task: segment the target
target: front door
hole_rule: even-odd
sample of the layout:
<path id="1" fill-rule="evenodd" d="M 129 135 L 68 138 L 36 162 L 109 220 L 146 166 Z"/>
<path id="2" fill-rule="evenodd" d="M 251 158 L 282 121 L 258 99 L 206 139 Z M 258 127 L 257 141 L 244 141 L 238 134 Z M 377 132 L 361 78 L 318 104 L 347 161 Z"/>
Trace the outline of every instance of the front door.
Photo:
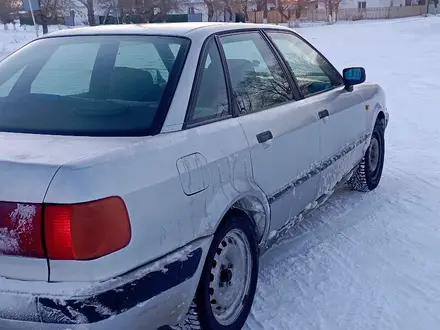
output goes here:
<path id="1" fill-rule="evenodd" d="M 365 151 L 364 147 L 367 137 L 364 132 L 365 108 L 364 101 L 357 91 L 347 92 L 343 86 L 332 91 L 311 97 L 307 100 L 317 109 L 319 109 L 318 113 L 320 117 L 319 124 L 322 168 L 319 191 L 318 190 L 319 197 L 330 192 L 337 183 L 341 181 L 345 175 L 351 171 L 362 158 Z"/>
<path id="2" fill-rule="evenodd" d="M 320 146 L 320 160 L 316 167 L 321 176 L 318 191 L 318 197 L 326 194 L 351 170 L 362 157 L 365 138 L 364 134 L 366 117 L 364 101 L 356 89 L 350 92 L 345 89 L 341 75 L 336 70 L 320 53 L 304 40 L 293 33 L 285 32 L 268 32 L 268 34 L 283 56 L 293 72 L 300 90 L 303 96 L 311 108 L 313 108 L 318 117 L 319 122 Z"/>
<path id="3" fill-rule="evenodd" d="M 257 32 L 238 33 L 220 37 L 221 44 L 223 48 L 231 81 L 232 89 L 237 102 L 239 115 L 238 120 L 246 135 L 251 151 L 254 182 L 267 194 L 271 207 L 271 230 L 277 230 L 303 210 L 307 205 L 316 199 L 319 177 L 310 175 L 312 165 L 320 158 L 318 123 L 317 117 L 311 106 L 305 100 L 295 101 L 286 72 L 262 35 Z"/>

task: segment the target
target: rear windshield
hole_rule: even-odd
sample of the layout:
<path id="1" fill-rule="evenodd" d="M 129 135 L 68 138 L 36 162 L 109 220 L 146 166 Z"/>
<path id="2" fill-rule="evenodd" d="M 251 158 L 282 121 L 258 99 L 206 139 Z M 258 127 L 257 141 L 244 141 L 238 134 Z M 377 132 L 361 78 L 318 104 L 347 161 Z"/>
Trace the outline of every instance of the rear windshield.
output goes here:
<path id="1" fill-rule="evenodd" d="M 16 53 L 0 62 L 0 131 L 46 134 L 96 136 L 132 136 L 149 135 L 159 130 L 162 123 L 184 62 L 190 42 L 185 38 L 158 36 L 77 36 L 41 39 L 33 42 Z"/>

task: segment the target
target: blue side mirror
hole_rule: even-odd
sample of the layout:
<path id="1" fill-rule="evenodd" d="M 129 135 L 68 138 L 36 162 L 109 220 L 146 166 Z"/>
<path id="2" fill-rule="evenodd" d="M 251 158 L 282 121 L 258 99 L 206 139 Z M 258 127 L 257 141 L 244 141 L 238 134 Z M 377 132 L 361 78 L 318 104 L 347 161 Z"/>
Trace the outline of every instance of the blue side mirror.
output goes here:
<path id="1" fill-rule="evenodd" d="M 352 86 L 362 84 L 366 79 L 366 73 L 364 68 L 360 67 L 354 67 L 352 68 L 347 68 L 343 70 L 343 77 L 344 83 L 347 88 L 352 87 Z"/>

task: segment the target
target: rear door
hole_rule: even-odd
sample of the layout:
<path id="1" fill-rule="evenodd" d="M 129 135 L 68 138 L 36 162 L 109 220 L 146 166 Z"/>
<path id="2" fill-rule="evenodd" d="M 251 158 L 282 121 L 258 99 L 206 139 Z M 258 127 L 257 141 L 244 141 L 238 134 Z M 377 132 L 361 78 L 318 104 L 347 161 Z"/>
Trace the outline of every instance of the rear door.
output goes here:
<path id="1" fill-rule="evenodd" d="M 319 52 L 297 35 L 288 32 L 270 31 L 268 34 L 285 59 L 294 74 L 302 95 L 318 117 L 320 138 L 320 161 L 317 165 L 317 170 L 321 173 L 318 196 L 328 193 L 356 164 L 363 156 L 362 142 L 365 138 L 364 131 L 366 118 L 364 101 L 356 90 L 350 92 L 345 89 L 341 75 L 337 71 Z"/>
<path id="2" fill-rule="evenodd" d="M 258 31 L 250 31 L 219 36 L 224 53 L 231 81 L 231 86 L 237 106 L 238 120 L 245 132 L 251 151 L 254 181 L 267 194 L 271 207 L 271 230 L 278 229 L 304 209 L 307 204 L 315 200 L 317 193 L 318 177 L 309 176 L 311 165 L 319 159 L 319 142 L 318 123 L 316 115 L 305 100 L 296 100 L 293 82 L 285 67 L 263 35 Z"/>

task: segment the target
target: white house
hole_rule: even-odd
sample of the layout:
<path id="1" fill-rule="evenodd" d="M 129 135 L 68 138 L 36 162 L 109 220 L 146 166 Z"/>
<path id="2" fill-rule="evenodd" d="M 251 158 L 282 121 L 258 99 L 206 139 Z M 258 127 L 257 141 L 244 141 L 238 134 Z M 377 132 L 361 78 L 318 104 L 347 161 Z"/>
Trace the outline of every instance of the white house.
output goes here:
<path id="1" fill-rule="evenodd" d="M 353 8 L 361 9 L 370 8 L 383 8 L 390 7 L 405 6 L 405 0 L 342 0 L 340 4 L 340 8 L 348 8 L 346 9 Z"/>

